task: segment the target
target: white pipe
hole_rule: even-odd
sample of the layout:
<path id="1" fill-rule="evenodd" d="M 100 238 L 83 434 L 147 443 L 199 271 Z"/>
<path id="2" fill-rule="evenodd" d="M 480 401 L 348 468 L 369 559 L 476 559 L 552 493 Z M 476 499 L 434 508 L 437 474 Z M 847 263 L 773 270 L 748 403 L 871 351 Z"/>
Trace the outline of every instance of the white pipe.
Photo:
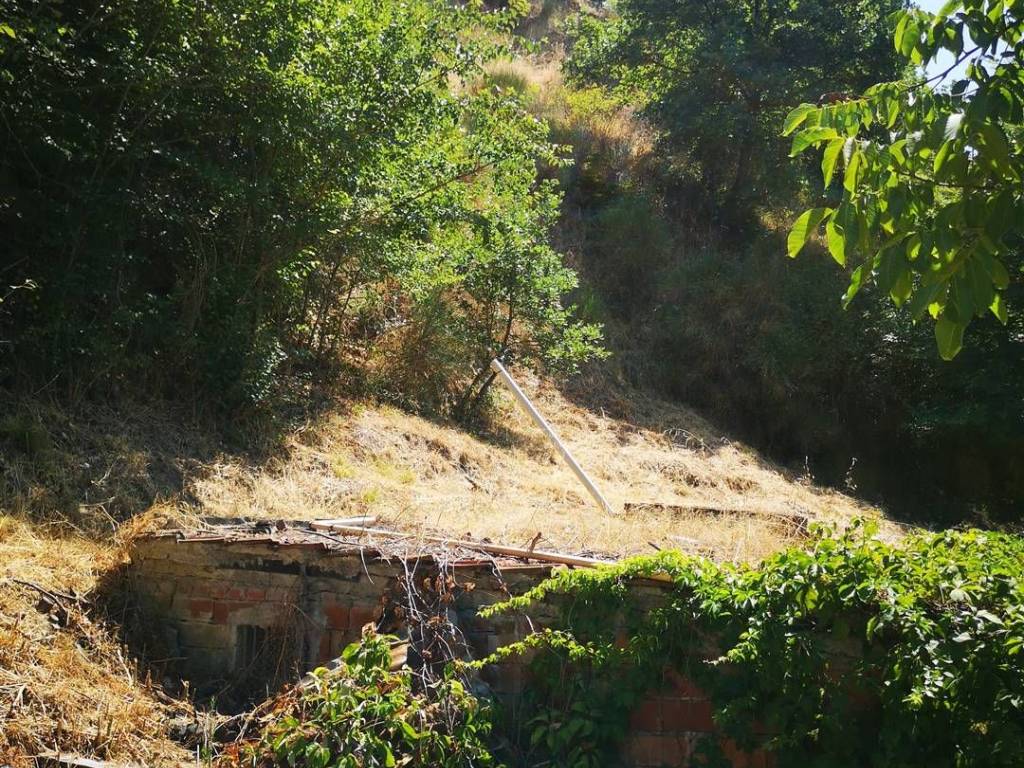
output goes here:
<path id="1" fill-rule="evenodd" d="M 551 427 L 517 384 L 506 369 L 498 359 L 492 359 L 490 366 L 493 371 L 498 374 L 514 395 L 517 401 L 546 435 L 559 452 L 567 464 L 600 507 L 609 514 L 615 514 L 609 504 Z"/>

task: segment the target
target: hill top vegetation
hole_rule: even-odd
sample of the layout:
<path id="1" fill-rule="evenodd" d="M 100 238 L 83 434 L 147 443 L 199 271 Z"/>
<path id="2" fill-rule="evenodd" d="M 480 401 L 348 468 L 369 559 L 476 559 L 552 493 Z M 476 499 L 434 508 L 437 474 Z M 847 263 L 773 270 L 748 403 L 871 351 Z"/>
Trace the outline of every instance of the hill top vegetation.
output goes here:
<path id="1" fill-rule="evenodd" d="M 1019 524 L 1024 487 L 1024 313 L 1020 312 L 1022 0 L 956 0 L 934 15 L 893 0 L 625 0 L 596 6 L 548 0 L 534 7 L 427 0 L 0 0 L 0 460 L 4 502 L 39 525 L 0 518 L 0 683 L 13 697 L 0 733 L 0 761 L 70 738 L 75 749 L 153 762 L 181 752 L 166 740 L 166 716 L 189 708 L 143 680 L 85 597 L 122 557 L 103 537 L 167 492 L 170 507 L 237 509 L 284 517 L 288 508 L 371 511 L 383 496 L 396 524 L 430 524 L 421 502 L 452 506 L 456 485 L 495 535 L 532 533 L 536 516 L 583 505 L 492 396 L 488 359 L 503 354 L 563 386 L 544 403 L 599 462 L 618 493 L 671 494 L 681 504 L 725 499 L 813 506 L 845 522 L 859 507 L 847 497 L 814 488 L 813 477 L 884 502 L 888 511 L 935 523 Z M 542 589 L 567 591 L 589 606 L 557 632 L 527 642 L 602 676 L 547 693 L 546 715 L 575 711 L 577 694 L 598 701 L 583 724 L 609 751 L 635 687 L 604 695 L 626 659 L 644 686 L 687 625 L 721 633 L 730 646 L 709 670 L 728 670 L 715 689 L 721 723 L 743 738 L 763 704 L 783 730 L 773 747 L 794 761 L 885 760 L 887 765 L 1013 763 L 1021 746 L 1020 537 L 1001 533 L 941 533 L 885 543 L 874 528 L 816 538 L 751 566 L 663 553 L 588 575 L 561 575 Z M 296 707 L 333 722 L 339 693 L 405 713 L 430 707 L 381 666 L 382 656 L 363 666 L 368 686 L 325 687 Z M 659 571 L 675 580 L 671 609 L 635 618 L 625 649 L 608 634 L 623 579 Z M 860 644 L 866 655 L 850 678 L 881 706 L 852 717 L 824 648 L 838 636 Z M 719 526 L 701 541 L 721 560 L 764 556 L 777 545 L 765 528 Z M 802 474 L 799 482 L 712 434 L 693 414 L 637 393 L 645 388 L 702 410 Z M 333 758 L 304 742 L 299 720 L 275 723 L 265 736 L 313 766 Z M 636 526 L 624 515 L 596 531 L 604 542 L 688 528 L 653 514 Z M 948 89 L 916 71 L 942 49 L 970 66 Z M 366 736 L 387 765 L 391 738 L 420 740 L 390 717 Z M 568 735 L 561 747 L 592 765 L 606 754 Z M 522 473 L 518 484 L 486 486 L 480 468 Z M 590 546 L 570 524 L 552 534 L 567 546 Z M 51 525 L 88 531 L 91 541 L 42 533 Z M 474 427 L 475 435 L 453 431 L 449 416 Z M 468 746 L 483 753 L 484 721 Z M 502 501 L 515 493 L 517 508 L 504 519 Z M 193 443 L 193 425 L 217 425 Z M 397 693 L 382 703 L 379 680 Z"/>

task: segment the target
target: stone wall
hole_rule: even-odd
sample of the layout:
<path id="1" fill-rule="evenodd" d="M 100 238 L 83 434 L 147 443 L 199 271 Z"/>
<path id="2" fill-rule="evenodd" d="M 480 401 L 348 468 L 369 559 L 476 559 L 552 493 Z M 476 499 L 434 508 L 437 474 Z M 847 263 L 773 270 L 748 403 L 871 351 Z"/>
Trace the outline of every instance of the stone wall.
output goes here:
<path id="1" fill-rule="evenodd" d="M 178 674 L 190 680 L 196 690 L 220 691 L 226 683 L 252 682 L 263 688 L 336 658 L 347 643 L 357 641 L 365 624 L 374 623 L 381 632 L 403 633 L 407 582 L 428 594 L 439 570 L 433 558 L 388 559 L 366 551 L 333 550 L 316 543 L 278 545 L 242 539 L 180 540 L 173 536 L 156 536 L 136 542 L 129 576 L 140 608 Z M 497 567 L 490 561 L 452 562 L 446 567 L 444 613 L 460 629 L 466 655 L 479 658 L 526 635 L 533 626 L 551 618 L 553 609 L 542 606 L 529 617 L 505 615 L 483 620 L 476 609 L 524 592 L 551 573 L 548 566 L 526 565 Z M 699 741 L 715 733 L 711 705 L 705 694 L 677 671 L 668 670 L 663 688 L 634 711 L 622 763 L 637 768 L 690 765 Z M 482 675 L 495 695 L 507 698 L 517 696 L 529 682 L 522 662 L 488 668 Z M 745 755 L 725 744 L 737 767 L 761 768 L 768 764 L 764 754 Z M 637 601 L 655 601 L 663 585 L 648 581 L 635 587 Z"/>

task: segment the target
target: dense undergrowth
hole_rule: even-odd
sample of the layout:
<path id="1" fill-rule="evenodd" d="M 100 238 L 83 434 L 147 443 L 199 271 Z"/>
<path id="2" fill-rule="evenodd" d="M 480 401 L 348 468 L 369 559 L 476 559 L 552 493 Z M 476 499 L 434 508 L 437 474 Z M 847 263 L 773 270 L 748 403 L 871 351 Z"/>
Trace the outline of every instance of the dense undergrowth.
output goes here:
<path id="1" fill-rule="evenodd" d="M 716 706 L 716 723 L 742 746 L 768 748 L 783 766 L 1017 766 L 1024 741 L 1024 541 L 1016 536 L 971 531 L 915 535 L 897 546 L 878 541 L 864 524 L 836 536 L 821 530 L 808 546 L 781 553 L 756 566 L 721 565 L 668 552 L 595 571 L 563 571 L 524 595 L 484 612 L 520 610 L 555 596 L 562 613 L 558 623 L 496 653 L 492 662 L 536 648 L 529 702 L 536 713 L 560 712 L 588 722 L 590 752 L 579 752 L 580 741 L 563 740 L 549 758 L 559 765 L 604 764 L 620 748 L 631 709 L 663 680 L 665 665 L 684 671 L 709 692 Z M 662 604 L 652 610 L 637 604 L 626 587 L 632 578 L 667 574 L 674 586 Z"/>

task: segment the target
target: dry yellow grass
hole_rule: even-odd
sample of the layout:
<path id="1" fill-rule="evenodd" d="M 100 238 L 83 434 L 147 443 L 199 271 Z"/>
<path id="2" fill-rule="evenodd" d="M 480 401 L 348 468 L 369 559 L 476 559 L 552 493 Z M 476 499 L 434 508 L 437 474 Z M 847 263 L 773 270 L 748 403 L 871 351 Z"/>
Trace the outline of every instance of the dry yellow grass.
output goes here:
<path id="1" fill-rule="evenodd" d="M 638 119 L 633 109 L 619 104 L 606 92 L 597 87 L 575 88 L 566 84 L 562 69 L 562 53 L 557 50 L 534 57 L 520 57 L 490 62 L 486 68 L 488 80 L 499 87 L 516 91 L 522 95 L 525 106 L 532 114 L 548 123 L 553 141 L 573 148 L 574 161 L 577 165 L 587 158 L 597 155 L 606 159 L 615 158 L 613 165 L 620 172 L 635 165 L 652 152 L 654 139 L 650 128 Z"/>
<path id="2" fill-rule="evenodd" d="M 98 580 L 118 565 L 120 548 L 76 538 L 47 536 L 23 522 L 0 515 L 0 765 L 30 766 L 35 755 L 50 752 L 81 754 L 150 766 L 177 765 L 189 755 L 165 737 L 168 707 L 157 699 L 157 694 L 140 680 L 138 669 L 108 631 L 89 617 L 80 600 L 96 589 Z"/>
<path id="3" fill-rule="evenodd" d="M 851 498 L 781 471 L 741 444 L 728 440 L 688 409 L 633 392 L 616 395 L 603 386 L 590 386 L 589 397 L 600 397 L 604 407 L 578 405 L 556 387 L 520 371 L 515 375 L 618 511 L 627 503 L 675 505 L 679 510 L 609 515 L 597 508 L 536 427 L 501 390 L 488 430 L 478 434 L 370 402 L 349 403 L 288 434 L 273 459 L 262 461 L 236 454 L 215 454 L 203 438 L 149 443 L 142 432 L 129 442 L 135 454 L 149 447 L 148 459 L 129 466 L 128 482 L 110 481 L 121 493 L 111 508 L 132 510 L 142 503 L 132 494 L 153 484 L 148 467 L 187 466 L 181 485 L 161 491 L 171 499 L 121 526 L 116 540 L 104 542 L 76 535 L 65 516 L 49 516 L 47 493 L 37 510 L 27 496 L 17 508 L 39 520 L 62 520 L 58 526 L 33 525 L 0 512 L 0 764 L 21 767 L 42 751 L 60 750 L 150 766 L 175 764 L 189 756 L 166 737 L 168 711 L 181 708 L 147 683 L 115 634 L 94 618 L 87 599 L 124 559 L 124 543 L 137 531 L 165 524 L 198 525 L 197 515 L 297 519 L 378 515 L 378 526 L 525 545 L 541 533 L 541 548 L 619 556 L 674 547 L 697 547 L 721 560 L 756 560 L 794 542 L 792 530 L 759 513 L 802 513 L 815 520 L 838 523 L 879 513 Z M 119 442 L 104 454 L 105 443 L 90 443 L 69 463 L 107 467 L 125 452 Z M 723 506 L 746 511 L 718 517 L 699 510 Z M 899 527 L 882 520 L 883 533 L 896 537 Z M 98 509 L 99 520 L 112 524 L 110 514 Z M 75 519 L 86 524 L 90 506 Z M 205 452 L 186 451 L 192 440 Z"/>
<path id="4" fill-rule="evenodd" d="M 717 435 L 708 424 L 684 408 L 641 396 L 629 399 L 630 419 L 574 405 L 554 387 L 529 377 L 523 384 L 617 511 L 627 503 L 678 505 L 681 510 L 608 515 L 599 510 L 537 429 L 508 396 L 502 396 L 491 435 L 479 436 L 385 406 L 361 404 L 293 434 L 286 457 L 258 467 L 233 458 L 213 463 L 191 489 L 202 513 L 222 516 L 317 519 L 372 514 L 388 527 L 482 537 L 510 544 L 526 544 L 541 532 L 545 548 L 624 555 L 683 546 L 681 541 L 694 540 L 720 560 L 756 560 L 793 542 L 793 533 L 768 516 L 756 514 L 708 515 L 701 508 L 724 507 L 767 513 L 804 513 L 814 520 L 840 524 L 857 516 L 879 517 L 879 513 L 849 497 L 785 474 L 744 446 Z M 898 528 L 883 521 L 883 530 L 895 537 Z"/>

